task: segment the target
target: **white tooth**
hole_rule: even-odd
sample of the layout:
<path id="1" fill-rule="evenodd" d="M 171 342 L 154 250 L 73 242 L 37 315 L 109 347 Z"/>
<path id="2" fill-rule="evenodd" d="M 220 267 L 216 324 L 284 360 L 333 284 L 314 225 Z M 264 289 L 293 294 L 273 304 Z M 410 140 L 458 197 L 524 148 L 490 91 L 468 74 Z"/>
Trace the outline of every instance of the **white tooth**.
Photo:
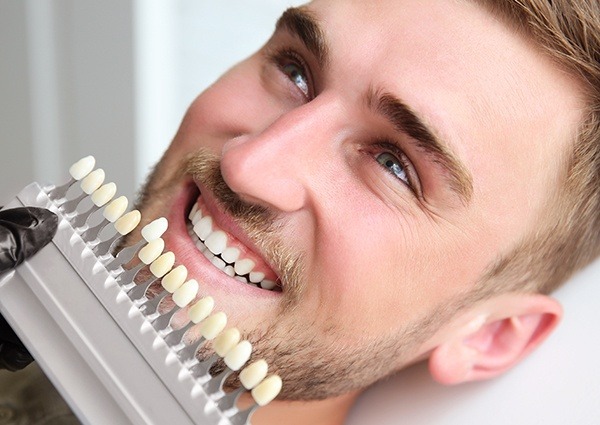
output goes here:
<path id="1" fill-rule="evenodd" d="M 90 173 L 82 180 L 80 185 L 82 190 L 88 195 L 92 193 L 100 187 L 104 181 L 105 177 L 105 173 L 103 169 L 100 168 L 95 170 Z"/>
<path id="2" fill-rule="evenodd" d="M 232 370 L 236 371 L 240 369 L 249 359 L 251 355 L 252 351 L 252 346 L 250 342 L 246 340 L 240 342 L 234 347 L 230 350 L 224 358 L 224 363 Z"/>
<path id="3" fill-rule="evenodd" d="M 208 260 L 212 262 L 212 259 L 215 258 L 214 254 L 213 254 L 209 251 L 211 250 L 205 249 L 205 251 L 201 253 L 208 259 Z"/>
<path id="4" fill-rule="evenodd" d="M 251 272 L 255 265 L 255 264 L 252 260 L 248 259 L 243 259 L 235 262 L 234 268 L 236 273 L 237 274 L 241 276 L 245 275 Z"/>
<path id="5" fill-rule="evenodd" d="M 225 327 L 227 323 L 227 316 L 222 312 L 217 312 L 206 319 L 202 322 L 200 332 L 203 337 L 207 340 L 211 340 L 215 338 Z"/>
<path id="6" fill-rule="evenodd" d="M 185 281 L 188 273 L 187 268 L 183 265 L 179 265 L 162 278 L 161 283 L 164 289 L 171 293 L 175 292 Z"/>
<path id="7" fill-rule="evenodd" d="M 227 236 L 225 232 L 221 230 L 216 230 L 218 231 L 213 232 L 207 237 L 205 241 L 205 245 L 209 248 L 212 253 L 216 255 L 220 254 L 227 246 Z"/>
<path id="8" fill-rule="evenodd" d="M 150 270 L 153 275 L 159 278 L 163 277 L 166 274 L 172 269 L 175 261 L 175 257 L 174 253 L 170 252 L 166 252 L 156 259 L 150 266 Z"/>
<path id="9" fill-rule="evenodd" d="M 198 282 L 195 279 L 191 279 L 186 282 L 173 293 L 172 299 L 175 304 L 181 308 L 185 307 L 188 304 L 195 298 L 198 292 L 199 288 Z"/>
<path id="10" fill-rule="evenodd" d="M 125 196 L 121 196 L 115 199 L 108 204 L 103 211 L 103 215 L 105 219 L 112 223 L 113 223 L 121 217 L 126 210 L 128 205 L 128 200 Z"/>
<path id="11" fill-rule="evenodd" d="M 231 277 L 235 276 L 235 272 L 233 266 L 229 265 L 225 267 L 223 271 L 229 276 Z"/>
<path id="12" fill-rule="evenodd" d="M 221 257 L 226 263 L 231 264 L 232 264 L 239 259 L 240 254 L 240 250 L 238 248 L 232 247 L 228 247 L 221 253 Z"/>
<path id="13" fill-rule="evenodd" d="M 204 252 L 206 249 L 206 247 L 203 242 L 198 239 L 196 243 L 197 250 L 198 249 L 200 252 Z"/>
<path id="14" fill-rule="evenodd" d="M 124 215 L 114 222 L 114 227 L 121 235 L 125 235 L 131 232 L 139 223 L 141 219 L 141 213 L 137 210 L 133 210 Z"/>
<path id="15" fill-rule="evenodd" d="M 273 281 L 264 279 L 260 284 L 260 286 L 264 289 L 271 290 L 275 288 L 276 287 L 276 283 Z"/>
<path id="16" fill-rule="evenodd" d="M 249 275 L 249 281 L 253 283 L 259 283 L 264 279 L 265 275 L 264 273 L 260 272 L 250 272 Z"/>
<path id="17" fill-rule="evenodd" d="M 69 168 L 69 172 L 72 177 L 76 180 L 80 180 L 89 174 L 93 169 L 95 165 L 95 158 L 91 155 L 83 158 L 76 162 Z"/>
<path id="18" fill-rule="evenodd" d="M 268 365 L 266 361 L 262 359 L 254 362 L 242 370 L 239 375 L 239 379 L 242 384 L 246 389 L 250 390 L 260 383 L 266 376 L 268 371 Z"/>
<path id="19" fill-rule="evenodd" d="M 281 390 L 282 386 L 282 382 L 281 378 L 277 375 L 271 375 L 255 387 L 251 392 L 252 396 L 256 402 L 259 406 L 263 406 L 267 404 L 271 401 L 278 395 Z"/>
<path id="20" fill-rule="evenodd" d="M 148 224 L 142 228 L 141 233 L 142 237 L 148 242 L 160 238 L 164 234 L 168 227 L 168 220 L 162 216 L 161 218 L 156 219 Z"/>
<path id="21" fill-rule="evenodd" d="M 138 254 L 138 258 L 145 264 L 149 264 L 156 260 L 161 254 L 164 249 L 164 240 L 161 238 L 154 240 L 150 242 L 140 250 Z"/>
<path id="22" fill-rule="evenodd" d="M 241 338 L 241 334 L 237 328 L 231 328 L 224 331 L 218 336 L 214 339 L 213 344 L 213 351 L 221 357 L 225 357 L 239 342 Z"/>
<path id="23" fill-rule="evenodd" d="M 192 221 L 198 210 L 198 204 L 196 203 L 195 202 L 188 216 L 188 218 L 191 222 Z"/>
<path id="24" fill-rule="evenodd" d="M 212 219 L 210 216 L 206 216 L 201 219 L 195 224 L 193 229 L 196 234 L 200 239 L 204 241 L 212 232 Z"/>
<path id="25" fill-rule="evenodd" d="M 199 209 L 192 218 L 191 220 L 192 224 L 193 225 L 197 224 L 202 218 L 202 213 Z"/>
<path id="26" fill-rule="evenodd" d="M 188 311 L 188 316 L 192 322 L 196 324 L 199 323 L 207 317 L 212 312 L 215 303 L 213 297 L 208 296 L 201 299 L 194 304 Z"/>
<path id="27" fill-rule="evenodd" d="M 115 196 L 117 189 L 116 184 L 111 182 L 104 185 L 92 193 L 91 198 L 92 201 L 96 206 L 101 207 L 107 203 Z"/>
<path id="28" fill-rule="evenodd" d="M 246 278 L 241 276 L 234 276 L 235 279 L 243 283 L 247 284 L 248 282 Z"/>
<path id="29" fill-rule="evenodd" d="M 213 265 L 221 270 L 224 270 L 226 263 L 222 260 L 219 258 L 215 256 L 214 258 L 213 256 L 212 263 Z"/>

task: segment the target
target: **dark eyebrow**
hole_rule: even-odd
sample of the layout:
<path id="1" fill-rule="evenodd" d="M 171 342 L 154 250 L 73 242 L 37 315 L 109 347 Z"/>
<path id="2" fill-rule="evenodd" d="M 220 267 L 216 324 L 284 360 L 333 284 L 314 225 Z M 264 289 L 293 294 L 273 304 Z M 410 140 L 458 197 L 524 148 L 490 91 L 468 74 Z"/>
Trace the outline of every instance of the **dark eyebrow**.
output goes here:
<path id="1" fill-rule="evenodd" d="M 472 177 L 468 170 L 455 154 L 449 149 L 448 145 L 442 142 L 439 138 L 411 108 L 393 95 L 388 93 L 370 90 L 367 99 L 369 107 L 390 121 L 397 131 L 405 133 L 417 142 L 417 147 L 430 155 L 435 163 L 441 165 L 447 174 L 451 189 L 458 194 L 464 203 L 469 203 L 473 192 Z"/>
<path id="2" fill-rule="evenodd" d="M 321 68 L 325 69 L 328 63 L 329 50 L 325 38 L 324 33 L 317 19 L 310 10 L 305 7 L 287 8 L 278 21 L 276 25 L 276 32 L 284 29 L 299 38 L 306 47 L 316 58 Z"/>

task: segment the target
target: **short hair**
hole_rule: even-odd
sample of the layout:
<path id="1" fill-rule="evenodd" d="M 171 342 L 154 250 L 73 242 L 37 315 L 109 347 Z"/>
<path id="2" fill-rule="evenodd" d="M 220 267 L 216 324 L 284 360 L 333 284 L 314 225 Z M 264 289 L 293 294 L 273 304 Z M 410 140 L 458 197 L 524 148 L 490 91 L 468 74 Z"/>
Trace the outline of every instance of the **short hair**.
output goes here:
<path id="1" fill-rule="evenodd" d="M 539 220 L 540 225 L 530 231 L 513 249 L 496 260 L 484 274 L 473 293 L 475 299 L 484 299 L 505 291 L 548 293 L 552 292 L 568 279 L 574 272 L 588 264 L 600 255 L 600 2 L 596 0 L 474 0 L 498 18 L 535 43 L 543 54 L 548 57 L 562 69 L 579 81 L 584 90 L 582 96 L 586 103 L 583 117 L 564 160 L 559 185 L 547 201 Z"/>

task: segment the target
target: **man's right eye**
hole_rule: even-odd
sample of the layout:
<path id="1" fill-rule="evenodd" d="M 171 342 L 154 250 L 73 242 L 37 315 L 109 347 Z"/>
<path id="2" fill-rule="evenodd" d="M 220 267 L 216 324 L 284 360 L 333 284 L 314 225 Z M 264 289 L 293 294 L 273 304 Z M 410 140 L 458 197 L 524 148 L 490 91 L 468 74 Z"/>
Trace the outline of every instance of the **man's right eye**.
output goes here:
<path id="1" fill-rule="evenodd" d="M 288 49 L 281 49 L 269 55 L 270 59 L 301 92 L 306 99 L 308 101 L 312 100 L 313 96 L 311 88 L 311 80 L 307 65 L 300 55 L 295 51 Z"/>

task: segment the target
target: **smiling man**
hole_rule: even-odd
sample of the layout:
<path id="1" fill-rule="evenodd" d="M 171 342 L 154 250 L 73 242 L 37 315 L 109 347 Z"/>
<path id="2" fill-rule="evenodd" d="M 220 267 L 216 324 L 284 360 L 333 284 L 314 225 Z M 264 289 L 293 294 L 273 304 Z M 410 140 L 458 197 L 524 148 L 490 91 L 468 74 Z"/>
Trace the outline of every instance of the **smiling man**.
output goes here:
<path id="1" fill-rule="evenodd" d="M 550 333 L 562 316 L 560 305 L 547 294 L 600 252 L 599 198 L 599 10 L 595 1 L 555 2 L 539 0 L 508 1 L 410 0 L 375 1 L 317 0 L 306 6 L 284 12 L 272 37 L 260 51 L 231 69 L 192 103 L 173 142 L 150 178 L 139 205 L 147 221 L 164 214 L 172 224 L 165 237 L 167 247 L 201 284 L 201 295 L 209 295 L 254 345 L 254 358 L 264 357 L 285 382 L 280 398 L 255 416 L 254 423 L 340 424 L 360 390 L 414 362 L 428 359 L 433 378 L 447 385 L 495 377 L 515 365 Z"/>

